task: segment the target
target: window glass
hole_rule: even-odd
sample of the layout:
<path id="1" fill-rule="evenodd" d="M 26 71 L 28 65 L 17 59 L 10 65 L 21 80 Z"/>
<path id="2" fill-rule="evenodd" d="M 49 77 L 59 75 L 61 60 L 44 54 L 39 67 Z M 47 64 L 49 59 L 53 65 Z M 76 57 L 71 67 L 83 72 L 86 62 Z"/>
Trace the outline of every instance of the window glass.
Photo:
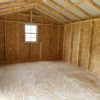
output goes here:
<path id="1" fill-rule="evenodd" d="M 28 42 L 36 42 L 37 40 L 37 25 L 31 25 L 33 24 L 29 25 L 31 24 L 26 24 L 25 27 L 25 41 Z"/>

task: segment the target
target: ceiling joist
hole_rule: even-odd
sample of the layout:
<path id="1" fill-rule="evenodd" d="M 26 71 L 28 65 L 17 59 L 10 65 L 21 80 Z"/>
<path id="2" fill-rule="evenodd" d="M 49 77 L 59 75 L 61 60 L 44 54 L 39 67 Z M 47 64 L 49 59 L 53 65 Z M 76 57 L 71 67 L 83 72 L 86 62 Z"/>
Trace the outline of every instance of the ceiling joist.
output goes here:
<path id="1" fill-rule="evenodd" d="M 65 22 L 57 18 L 56 17 L 49 14 L 44 10 L 42 9 L 36 8 L 37 11 L 39 11 L 47 16 L 48 16 L 58 22 L 63 23 Z"/>
<path id="2" fill-rule="evenodd" d="M 73 7 L 81 12 L 90 18 L 92 18 L 94 17 L 87 12 L 81 8 L 79 6 L 77 3 L 73 3 L 73 2 L 68 0 L 68 3 L 72 5 L 72 7 Z"/>
<path id="3" fill-rule="evenodd" d="M 31 10 L 30 13 L 30 15 L 24 14 L 26 13 L 21 13 L 20 15 L 28 17 L 30 17 L 30 22 L 32 22 L 32 18 L 35 17 L 41 17 L 41 16 L 33 14 L 33 9 L 35 9 L 43 14 L 43 15 L 48 16 L 52 19 L 53 19 L 57 22 L 63 23 L 67 23 L 75 21 L 80 21 L 85 19 L 89 19 L 96 18 L 96 16 L 100 16 L 100 1 L 96 2 L 93 0 L 10 0 L 11 1 L 14 1 L 12 2 L 7 2 L 10 1 L 9 0 L 3 0 L 4 1 L 0 3 L 0 15 L 2 16 L 8 14 L 19 13 L 25 11 Z M 8 3 L 3 3 L 6 1 L 8 1 L 6 2 Z"/>
<path id="4" fill-rule="evenodd" d="M 59 14 L 68 20 L 69 22 L 72 22 L 72 20 L 64 15 L 63 13 L 60 12 L 60 9 L 58 10 L 52 8 L 51 6 L 48 5 L 48 4 L 45 4 L 50 9 L 52 9 L 52 15 Z M 57 6 L 51 2 L 53 6 Z M 44 5 L 44 4 L 43 4 Z"/>
<path id="5" fill-rule="evenodd" d="M 88 4 L 89 3 L 98 10 L 100 10 L 100 6 L 96 4 L 93 0 L 87 0 Z"/>
<path id="6" fill-rule="evenodd" d="M 32 9 L 34 6 L 34 8 L 37 7 L 38 4 L 37 3 L 33 3 L 33 4 L 30 3 L 26 5 L 22 5 L 15 7 L 7 9 L 4 9 L 4 10 L 0 12 L 0 15 L 4 15 L 18 12 L 25 10 L 24 11 Z"/>
<path id="7" fill-rule="evenodd" d="M 66 23 L 67 22 L 69 21 L 60 14 L 56 13 L 54 14 L 52 13 L 54 10 L 47 6 L 42 4 L 41 5 L 40 3 L 39 8 L 42 9 L 50 15 L 54 16 L 58 19 Z"/>
<path id="8" fill-rule="evenodd" d="M 53 7 L 56 6 L 55 9 L 57 6 L 58 10 L 56 10 L 56 14 L 57 12 L 62 14 L 63 16 L 67 17 L 68 20 L 73 21 L 70 17 L 70 15 L 68 18 L 68 15 L 66 16 L 67 11 L 71 16 L 72 16 L 76 18 L 77 18 L 78 21 L 82 19 L 78 16 L 69 11 L 55 2 L 52 0 L 47 3 L 49 3 L 53 5 Z M 54 11 L 53 13 L 55 14 Z M 45 4 L 46 4 L 46 3 L 45 2 Z"/>

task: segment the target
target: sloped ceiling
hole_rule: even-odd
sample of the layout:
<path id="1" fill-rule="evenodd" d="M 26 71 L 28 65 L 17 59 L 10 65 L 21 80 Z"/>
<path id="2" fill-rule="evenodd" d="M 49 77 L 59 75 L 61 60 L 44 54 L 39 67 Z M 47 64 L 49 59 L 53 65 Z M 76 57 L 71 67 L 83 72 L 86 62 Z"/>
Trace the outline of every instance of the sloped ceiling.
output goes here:
<path id="1" fill-rule="evenodd" d="M 61 23 L 67 23 L 71 22 L 78 21 L 100 17 L 100 0 L 0 0 L 0 15 L 6 15 L 6 14 L 18 12 L 32 9 L 33 8 L 42 13 L 46 15 L 51 17 Z M 5 3 L 5 2 L 9 2 L 10 3 Z"/>

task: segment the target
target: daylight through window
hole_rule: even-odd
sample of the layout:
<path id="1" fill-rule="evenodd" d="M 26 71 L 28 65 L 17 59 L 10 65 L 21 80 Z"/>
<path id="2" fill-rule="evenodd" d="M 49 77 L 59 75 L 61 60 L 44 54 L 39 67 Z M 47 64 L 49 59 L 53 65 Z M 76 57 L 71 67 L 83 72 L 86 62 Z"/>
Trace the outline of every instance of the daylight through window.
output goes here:
<path id="1" fill-rule="evenodd" d="M 27 24 L 25 26 L 25 41 L 28 42 L 36 42 L 37 40 L 37 25 Z"/>

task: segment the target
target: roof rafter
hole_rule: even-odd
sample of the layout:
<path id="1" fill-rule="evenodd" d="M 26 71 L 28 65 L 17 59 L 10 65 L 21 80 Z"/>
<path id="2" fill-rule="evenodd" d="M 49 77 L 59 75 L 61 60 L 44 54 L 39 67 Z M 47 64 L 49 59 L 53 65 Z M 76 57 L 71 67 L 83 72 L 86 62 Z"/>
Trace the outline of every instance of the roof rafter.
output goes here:
<path id="1" fill-rule="evenodd" d="M 96 4 L 93 0 L 87 0 L 88 4 L 89 3 L 98 10 L 100 10 L 100 6 Z"/>
<path id="2" fill-rule="evenodd" d="M 29 17 L 30 15 L 29 14 L 19 13 L 19 15 L 25 16 Z M 41 17 L 43 16 L 32 14 L 32 17 Z"/>
<path id="3" fill-rule="evenodd" d="M 71 5 L 70 7 L 71 9 L 71 7 L 74 8 L 75 8 L 90 18 L 92 18 L 94 17 L 87 12 L 81 8 L 79 6 L 77 3 L 73 3 L 73 2 L 69 0 L 65 0 Z M 69 8 L 69 7 L 68 6 L 68 8 Z"/>
<path id="4" fill-rule="evenodd" d="M 64 11 L 65 13 L 65 11 L 71 14 L 72 16 L 76 17 L 80 20 L 82 19 L 77 15 L 70 11 L 66 8 L 63 7 L 57 3 L 52 0 L 49 1 L 51 1 L 60 7 L 62 9 L 59 11 Z"/>
<path id="5" fill-rule="evenodd" d="M 32 1 L 28 2 L 22 1 L 24 2 L 14 2 L 8 3 L 0 4 L 0 9 L 8 8 L 11 7 L 23 5 L 27 3 L 34 3 Z"/>
<path id="6" fill-rule="evenodd" d="M 58 23 L 60 22 L 51 17 L 35 9 L 33 9 L 36 14 L 39 14 L 37 15 L 43 18 L 45 18 L 49 20 L 54 22 Z"/>
<path id="7" fill-rule="evenodd" d="M 0 12 L 0 16 L 1 15 L 9 14 L 21 11 L 25 10 L 24 11 L 34 8 L 33 7 L 35 8 L 38 4 L 36 3 L 30 3 L 26 5 L 21 5 L 17 7 L 9 8 L 9 9 L 2 12 Z"/>
<path id="8" fill-rule="evenodd" d="M 55 10 L 51 8 L 46 5 L 42 4 L 40 4 L 41 8 L 43 6 L 47 8 L 47 10 L 48 8 L 50 12 L 51 10 L 51 15 L 52 15 L 62 20 L 66 22 L 70 22 L 70 20 L 66 18 L 61 14 L 59 13 Z M 58 15 L 57 14 L 63 17 L 61 18 L 60 18 L 57 16 L 54 15 Z M 65 21 L 65 20 L 66 20 L 67 21 Z"/>
<path id="9" fill-rule="evenodd" d="M 48 16 L 57 21 L 57 22 L 64 23 L 64 21 L 63 21 L 58 18 L 56 18 L 56 17 L 49 14 L 44 10 L 40 8 L 34 8 L 38 11 L 39 11 L 47 16 Z"/>
<path id="10" fill-rule="evenodd" d="M 46 3 L 43 5 L 45 5 L 51 9 L 53 10 L 52 13 L 53 14 L 57 14 L 57 13 L 64 17 L 71 22 L 74 22 L 69 18 L 67 17 L 63 14 L 62 14 L 60 10 L 57 10 L 52 8 L 48 5 Z M 50 1 L 52 3 L 56 6 L 56 4 Z"/>

